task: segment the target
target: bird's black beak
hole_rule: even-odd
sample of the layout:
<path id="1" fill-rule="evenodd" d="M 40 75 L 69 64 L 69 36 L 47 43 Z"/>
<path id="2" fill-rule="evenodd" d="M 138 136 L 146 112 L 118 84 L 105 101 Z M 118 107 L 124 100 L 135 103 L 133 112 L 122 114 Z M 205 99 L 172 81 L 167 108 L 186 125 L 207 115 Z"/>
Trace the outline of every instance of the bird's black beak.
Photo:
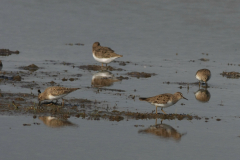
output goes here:
<path id="1" fill-rule="evenodd" d="M 188 100 L 188 99 L 182 96 L 182 98 Z"/>

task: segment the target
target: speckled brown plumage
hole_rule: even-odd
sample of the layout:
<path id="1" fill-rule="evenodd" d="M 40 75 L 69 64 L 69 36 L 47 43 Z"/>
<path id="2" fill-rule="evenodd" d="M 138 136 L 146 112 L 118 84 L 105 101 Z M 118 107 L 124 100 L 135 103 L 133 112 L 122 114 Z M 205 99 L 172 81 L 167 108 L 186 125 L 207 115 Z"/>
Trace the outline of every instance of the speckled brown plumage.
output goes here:
<path id="1" fill-rule="evenodd" d="M 174 94 L 167 93 L 158 95 L 153 97 L 145 98 L 139 98 L 139 100 L 144 101 L 146 101 L 156 106 L 156 115 L 157 113 L 157 107 L 161 107 L 161 110 L 166 114 L 163 110 L 163 108 L 169 107 L 170 106 L 174 104 L 179 101 L 179 100 L 183 98 L 187 100 L 185 97 L 184 98 L 181 92 L 177 92 Z"/>
<path id="2" fill-rule="evenodd" d="M 202 70 L 198 70 L 196 73 L 196 78 L 200 81 L 202 81 L 206 83 L 211 77 L 211 73 L 210 70 L 206 69 L 200 69 Z"/>
<path id="3" fill-rule="evenodd" d="M 94 53 L 96 57 L 101 58 L 105 58 L 118 57 L 122 57 L 122 55 L 117 54 L 110 48 L 101 46 L 99 42 L 95 42 L 92 47 L 93 55 Z"/>
<path id="4" fill-rule="evenodd" d="M 50 87 L 46 88 L 44 92 L 39 94 L 38 97 L 39 101 L 48 100 L 49 100 L 49 95 L 56 96 L 62 95 L 66 95 L 78 89 L 81 89 L 79 88 L 68 88 L 57 86 L 52 86 L 54 87 Z"/>
<path id="5" fill-rule="evenodd" d="M 145 98 L 139 98 L 140 100 L 149 102 L 150 103 L 165 104 L 169 103 L 167 102 L 170 101 L 174 104 L 179 100 L 185 97 L 182 96 L 182 93 L 178 92 L 177 92 L 174 94 L 167 93 L 158 95 L 153 97 Z"/>

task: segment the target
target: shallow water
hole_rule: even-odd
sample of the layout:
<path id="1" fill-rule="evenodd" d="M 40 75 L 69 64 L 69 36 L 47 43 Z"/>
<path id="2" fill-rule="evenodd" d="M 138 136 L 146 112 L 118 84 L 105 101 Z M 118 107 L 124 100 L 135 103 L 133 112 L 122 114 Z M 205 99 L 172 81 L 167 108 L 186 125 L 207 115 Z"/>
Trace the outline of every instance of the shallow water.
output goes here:
<path id="1" fill-rule="evenodd" d="M 177 141 L 172 138 L 168 139 L 150 134 L 141 134 L 137 132 L 155 124 L 155 120 L 135 120 L 126 118 L 119 122 L 114 122 L 105 120 L 95 121 L 71 117 L 69 121 L 76 125 L 52 128 L 39 119 L 33 119 L 32 115 L 24 116 L 8 116 L 4 115 L 0 116 L 2 122 L 1 129 L 1 154 L 4 159 L 24 159 L 28 158 L 41 159 L 74 159 L 78 158 L 91 159 L 131 159 L 162 158 L 173 159 L 177 157 L 181 159 L 215 159 L 238 158 L 239 120 L 238 90 L 240 84 L 238 79 L 229 79 L 220 75 L 224 71 L 239 71 L 239 24 L 237 20 L 240 15 L 239 2 L 227 1 L 218 1 L 204 2 L 183 0 L 175 1 L 150 1 L 146 2 L 138 1 L 104 1 L 100 2 L 90 1 L 85 2 L 65 1 L 5 1 L 0 4 L 0 17 L 1 21 L 0 32 L 2 38 L 0 40 L 1 48 L 7 48 L 14 51 L 19 50 L 20 54 L 0 57 L 3 63 L 2 71 L 12 72 L 23 71 L 18 67 L 29 65 L 33 63 L 42 68 L 28 76 L 23 77 L 23 82 L 29 82 L 34 81 L 40 85 L 32 89 L 18 85 L 0 83 L 1 92 L 20 93 L 32 93 L 37 95 L 37 89 L 43 90 L 47 87 L 41 83 L 53 81 L 60 85 L 68 87 L 80 87 L 81 89 L 69 94 L 66 98 L 86 98 L 91 100 L 106 101 L 109 106 L 121 111 L 131 111 L 144 113 L 154 111 L 155 107 L 147 103 L 138 100 L 138 96 L 145 97 L 166 93 L 173 93 L 180 91 L 188 100 L 181 100 L 175 105 L 166 109 L 166 113 L 188 114 L 211 118 L 206 123 L 204 117 L 200 120 L 162 121 L 182 133 L 187 133 Z M 111 71 L 114 76 L 127 76 L 126 73 L 134 71 L 158 74 L 149 78 L 141 78 L 129 77 L 130 79 L 117 82 L 103 88 L 123 90 L 122 96 L 117 95 L 118 91 L 102 91 L 96 95 L 97 89 L 91 88 L 92 78 L 98 72 L 79 69 L 79 65 L 101 65 L 92 58 L 92 44 L 98 40 L 102 46 L 108 46 L 124 56 L 118 61 L 131 62 L 124 66 L 111 62 L 110 66 L 123 69 L 126 71 Z M 195 75 L 196 71 L 203 68 L 209 68 L 212 74 L 208 90 L 211 96 L 209 102 L 203 103 L 196 100 L 194 93 L 198 91 L 198 85 L 192 85 L 196 80 Z M 40 72 L 60 73 L 58 77 L 52 77 Z M 79 78 L 74 81 L 62 81 L 62 78 Z M 83 46 L 65 44 L 82 42 Z M 62 61 L 72 63 L 72 65 L 61 65 Z M 187 85 L 179 84 L 179 82 L 190 83 L 188 91 Z M 135 100 L 126 97 L 130 95 L 136 95 Z M 199 61 L 206 57 L 209 61 Z M 134 125 L 144 125 L 144 127 L 134 127 Z M 33 125 L 34 121 L 41 125 Z M 22 126 L 26 123 L 32 126 Z M 47 60 L 54 60 L 57 62 L 45 61 Z M 32 100 L 37 103 L 37 98 Z M 77 73 L 82 75 L 77 77 Z"/>

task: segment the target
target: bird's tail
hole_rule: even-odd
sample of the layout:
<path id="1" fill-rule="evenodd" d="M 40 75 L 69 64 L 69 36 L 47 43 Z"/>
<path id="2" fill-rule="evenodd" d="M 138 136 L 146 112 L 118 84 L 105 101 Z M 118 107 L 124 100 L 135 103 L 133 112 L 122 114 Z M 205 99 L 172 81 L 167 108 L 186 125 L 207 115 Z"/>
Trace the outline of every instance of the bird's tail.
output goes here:
<path id="1" fill-rule="evenodd" d="M 140 99 L 138 100 L 145 101 L 149 98 L 145 98 L 141 97 L 142 98 L 138 98 Z"/>
<path id="2" fill-rule="evenodd" d="M 117 54 L 118 59 L 119 58 L 124 56 L 122 55 Z"/>

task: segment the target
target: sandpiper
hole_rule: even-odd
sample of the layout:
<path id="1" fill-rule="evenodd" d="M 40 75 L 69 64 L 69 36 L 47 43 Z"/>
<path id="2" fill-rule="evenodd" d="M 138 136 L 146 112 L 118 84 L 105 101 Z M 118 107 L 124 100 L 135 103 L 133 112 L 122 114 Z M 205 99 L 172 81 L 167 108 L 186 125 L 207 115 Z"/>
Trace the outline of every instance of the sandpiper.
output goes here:
<path id="1" fill-rule="evenodd" d="M 78 89 L 81 89 L 79 88 L 68 88 L 57 86 L 54 86 L 46 88 L 44 92 L 42 94 L 40 90 L 37 91 L 39 92 L 38 99 L 40 105 L 41 101 L 48 100 L 58 100 L 58 99 L 63 97 L 74 91 Z M 62 98 L 62 103 L 63 105 L 64 101 Z"/>
<path id="2" fill-rule="evenodd" d="M 211 74 L 210 70 L 206 69 L 201 69 L 197 71 L 196 74 L 196 79 L 200 80 L 199 81 L 199 85 L 200 87 L 200 82 L 206 83 L 207 85 L 207 81 L 211 78 Z"/>
<path id="3" fill-rule="evenodd" d="M 93 42 L 92 50 L 93 56 L 95 60 L 102 63 L 102 67 L 104 62 L 105 63 L 107 67 L 107 63 L 109 63 L 113 61 L 114 59 L 119 58 L 124 56 L 120 55 L 119 55 L 114 52 L 115 51 L 110 48 L 101 46 L 100 47 L 100 43 L 99 42 L 95 42 L 94 44 Z"/>
<path id="4" fill-rule="evenodd" d="M 139 100 L 144 101 L 146 101 L 156 106 L 156 115 L 157 113 L 157 107 L 161 107 L 161 111 L 165 114 L 167 113 L 164 111 L 163 112 L 163 108 L 166 108 L 170 106 L 175 104 L 176 103 L 181 99 L 183 98 L 184 99 L 188 100 L 187 98 L 183 97 L 182 93 L 181 92 L 177 92 L 174 94 L 167 93 L 158 95 L 153 97 L 145 98 L 139 98 Z"/>

